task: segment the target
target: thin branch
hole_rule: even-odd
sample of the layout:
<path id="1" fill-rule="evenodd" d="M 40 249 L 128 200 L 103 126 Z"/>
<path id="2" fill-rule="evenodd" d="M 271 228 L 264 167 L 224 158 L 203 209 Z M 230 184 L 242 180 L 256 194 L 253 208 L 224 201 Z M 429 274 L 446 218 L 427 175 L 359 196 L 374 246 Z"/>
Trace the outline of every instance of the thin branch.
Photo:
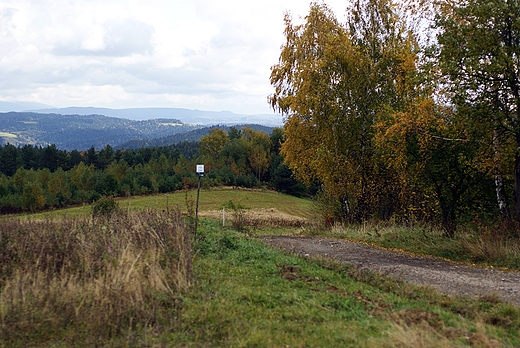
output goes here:
<path id="1" fill-rule="evenodd" d="M 470 142 L 470 140 L 469 139 L 451 138 L 447 138 L 433 135 L 429 134 L 432 138 L 438 139 L 446 141 L 453 141 L 466 142 Z"/>

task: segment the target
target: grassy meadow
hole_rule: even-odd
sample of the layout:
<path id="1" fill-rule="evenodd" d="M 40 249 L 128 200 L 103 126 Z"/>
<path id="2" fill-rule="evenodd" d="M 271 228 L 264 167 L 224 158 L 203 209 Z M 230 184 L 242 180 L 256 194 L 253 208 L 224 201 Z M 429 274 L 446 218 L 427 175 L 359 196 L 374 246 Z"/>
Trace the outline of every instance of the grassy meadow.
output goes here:
<path id="1" fill-rule="evenodd" d="M 254 236 L 266 234 L 318 234 L 382 244 L 388 247 L 429 251 L 440 233 L 415 227 L 415 232 L 388 226 L 367 225 L 354 228 L 340 227 L 324 230 L 314 223 L 296 226 L 283 220 L 288 214 L 301 218 L 312 218 L 312 202 L 267 191 L 223 189 L 201 192 L 198 237 L 193 240 L 192 213 L 196 192 L 123 199 L 118 201 L 119 209 L 105 216 L 92 216 L 90 206 L 0 220 L 0 347 L 66 347 L 89 346 L 114 347 L 438 347 L 509 347 L 520 346 L 520 308 L 499 301 L 494 295 L 478 299 L 447 297 L 427 288 L 408 285 L 379 275 L 321 259 L 302 258 L 266 247 Z M 225 226 L 216 218 L 204 217 L 204 213 L 221 210 L 230 200 L 247 208 L 252 215 L 242 215 L 242 208 L 231 212 L 229 224 Z M 265 210 L 278 215 L 270 220 L 254 218 L 255 212 Z"/>
<path id="2" fill-rule="evenodd" d="M 199 200 L 199 211 L 219 211 L 230 201 L 243 206 L 248 209 L 273 209 L 291 215 L 304 218 L 311 218 L 312 201 L 282 194 L 274 191 L 268 190 L 235 189 L 231 188 L 215 188 L 207 190 L 201 190 Z M 162 210 L 172 208 L 178 208 L 185 211 L 195 205 L 197 194 L 197 190 L 190 190 L 173 193 L 125 198 L 119 198 L 118 201 L 120 208 L 126 210 L 140 210 L 153 209 Z M 20 215 L 20 217 L 40 218 L 63 217 L 84 217 L 90 215 L 91 211 L 91 205 L 84 205 L 65 209 L 55 210 L 27 215 Z"/>

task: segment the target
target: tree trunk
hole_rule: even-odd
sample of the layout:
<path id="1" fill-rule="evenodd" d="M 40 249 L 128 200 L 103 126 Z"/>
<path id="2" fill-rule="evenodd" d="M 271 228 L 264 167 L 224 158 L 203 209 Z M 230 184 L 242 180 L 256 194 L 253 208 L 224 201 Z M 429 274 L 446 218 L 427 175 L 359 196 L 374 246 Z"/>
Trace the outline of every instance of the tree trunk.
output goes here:
<path id="1" fill-rule="evenodd" d="M 450 238 L 454 237 L 457 226 L 456 219 L 456 210 L 454 204 L 443 199 L 440 200 L 442 219 L 442 226 L 445 231 L 446 237 Z"/>
<path id="2" fill-rule="evenodd" d="M 506 193 L 504 187 L 502 176 L 500 172 L 501 155 L 500 144 L 501 146 L 498 129 L 494 129 L 493 143 L 494 155 L 494 174 L 496 191 L 498 208 L 502 218 L 508 221 L 511 217 L 507 203 L 506 197 Z"/>
<path id="3" fill-rule="evenodd" d="M 501 216 L 504 220 L 508 220 L 511 218 L 508 206 L 507 207 L 506 195 L 503 183 L 502 175 L 500 173 L 499 174 L 497 169 L 495 169 L 495 181 L 497 200 L 499 211 L 501 215 Z"/>
<path id="4" fill-rule="evenodd" d="M 520 153 L 517 152 L 515 155 L 514 172 L 514 193 L 515 213 L 515 219 L 520 220 Z M 519 148 L 520 146 L 520 133 L 516 133 L 516 138 L 517 148 Z"/>
<path id="5" fill-rule="evenodd" d="M 515 212 L 515 218 L 516 220 L 520 220 L 520 155 L 516 155 L 515 157 L 514 174 L 514 192 Z"/>

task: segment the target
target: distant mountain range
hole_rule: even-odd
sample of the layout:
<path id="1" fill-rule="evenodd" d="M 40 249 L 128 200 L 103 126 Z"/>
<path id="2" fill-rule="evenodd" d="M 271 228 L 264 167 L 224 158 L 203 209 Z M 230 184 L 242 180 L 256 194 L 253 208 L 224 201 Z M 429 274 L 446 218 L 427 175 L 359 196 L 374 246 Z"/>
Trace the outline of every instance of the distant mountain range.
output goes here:
<path id="1" fill-rule="evenodd" d="M 136 148 L 150 146 L 161 146 L 177 143 L 184 140 L 195 141 L 208 133 L 211 127 L 204 126 L 200 124 L 187 124 L 176 118 L 160 118 L 141 120 L 132 120 L 124 118 L 95 114 L 83 115 L 76 114 L 70 115 L 64 115 L 53 113 L 48 114 L 32 112 L 9 112 L 0 114 L 0 145 L 9 143 L 19 147 L 28 144 L 39 146 L 54 144 L 60 149 L 69 150 L 86 150 L 93 146 L 98 150 L 108 144 L 117 148 Z M 272 127 L 254 125 L 250 127 L 269 133 L 272 131 Z M 159 112 L 156 116 L 167 115 Z M 227 128 L 223 124 L 220 128 Z"/>
<path id="2" fill-rule="evenodd" d="M 250 115 L 238 114 L 228 111 L 222 111 L 218 112 L 186 109 L 180 108 L 138 108 L 116 109 L 89 107 L 69 107 L 56 109 L 51 108 L 47 109 L 29 110 L 33 112 L 44 113 L 52 113 L 66 115 L 90 115 L 95 114 L 128 119 L 133 120 L 142 120 L 164 118 L 169 118 L 178 119 L 187 124 L 214 125 L 218 124 L 222 125 L 251 124 L 259 124 L 269 126 L 282 126 L 282 116 L 275 114 L 270 114 Z"/>
<path id="3" fill-rule="evenodd" d="M 24 111 L 32 109 L 40 109 L 51 108 L 51 106 L 45 104 L 33 102 L 22 102 L 24 101 L 8 102 L 0 101 L 0 112 L 19 111 Z"/>
<path id="4" fill-rule="evenodd" d="M 0 145 L 8 143 L 19 146 L 27 144 L 42 146 L 54 144 L 61 149 L 70 150 L 74 149 L 85 150 L 92 146 L 99 148 L 108 144 L 115 147 L 133 148 L 137 147 L 167 145 L 186 140 L 198 140 L 203 135 L 208 134 L 208 127 L 217 125 L 224 127 L 248 124 L 257 130 L 262 130 L 269 133 L 273 127 L 282 126 L 282 116 L 275 114 L 245 115 L 224 111 L 219 112 L 195 110 L 179 108 L 137 108 L 117 109 L 90 107 L 53 108 L 45 104 L 30 102 L 0 102 Z"/>
<path id="5" fill-rule="evenodd" d="M 278 114 L 238 114 L 228 111 L 222 111 L 218 112 L 212 111 L 195 110 L 180 108 L 134 108 L 118 109 L 91 107 L 78 107 L 54 108 L 44 104 L 29 102 L 4 102 L 0 101 L 0 112 L 19 111 L 49 114 L 72 115 L 101 115 L 113 117 L 123 118 L 131 120 L 143 120 L 164 118 L 171 119 L 177 119 L 186 124 L 214 125 L 259 124 L 273 127 L 282 125 L 282 117 Z"/>

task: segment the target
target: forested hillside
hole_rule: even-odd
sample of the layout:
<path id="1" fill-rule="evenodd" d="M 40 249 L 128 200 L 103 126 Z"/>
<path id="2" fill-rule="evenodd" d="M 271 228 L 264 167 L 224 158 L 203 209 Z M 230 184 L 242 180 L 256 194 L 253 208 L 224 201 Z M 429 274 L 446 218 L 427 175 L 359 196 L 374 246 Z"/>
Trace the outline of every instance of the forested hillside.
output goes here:
<path id="1" fill-rule="evenodd" d="M 10 113 L 0 113 L 0 144 L 27 145 L 44 146 L 53 144 L 60 149 L 67 150 L 87 150 L 92 146 L 99 148 L 108 145 L 115 146 L 136 139 L 149 139 L 165 137 L 174 134 L 186 132 L 194 129 L 201 128 L 201 126 L 184 124 L 179 119 L 156 119 L 137 121 L 100 115 L 68 115 L 8 112 Z"/>
<path id="2" fill-rule="evenodd" d="M 116 148 L 129 149 L 135 149 L 145 147 L 165 146 L 186 141 L 199 141 L 201 137 L 206 136 L 213 128 L 219 128 L 229 132 L 231 127 L 241 130 L 245 128 L 249 128 L 269 134 L 273 131 L 273 127 L 251 124 L 245 125 L 228 126 L 224 125 L 217 125 L 191 130 L 187 132 L 179 133 L 164 137 L 145 140 L 135 139 L 116 146 Z"/>

